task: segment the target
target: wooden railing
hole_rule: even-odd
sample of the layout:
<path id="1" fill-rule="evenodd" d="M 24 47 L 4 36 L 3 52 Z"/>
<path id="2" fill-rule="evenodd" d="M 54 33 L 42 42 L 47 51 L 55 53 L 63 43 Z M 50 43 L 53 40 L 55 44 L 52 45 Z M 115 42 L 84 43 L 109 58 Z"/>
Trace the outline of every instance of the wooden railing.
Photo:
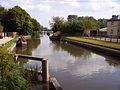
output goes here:
<path id="1" fill-rule="evenodd" d="M 49 83 L 49 73 L 48 64 L 48 60 L 43 58 L 35 57 L 27 55 L 16 54 L 15 56 L 17 57 L 14 59 L 18 60 L 18 58 L 24 58 L 34 60 L 43 62 L 42 63 L 42 69 L 41 74 L 42 72 L 41 76 L 42 74 L 42 81 L 47 83 L 48 81 Z"/>

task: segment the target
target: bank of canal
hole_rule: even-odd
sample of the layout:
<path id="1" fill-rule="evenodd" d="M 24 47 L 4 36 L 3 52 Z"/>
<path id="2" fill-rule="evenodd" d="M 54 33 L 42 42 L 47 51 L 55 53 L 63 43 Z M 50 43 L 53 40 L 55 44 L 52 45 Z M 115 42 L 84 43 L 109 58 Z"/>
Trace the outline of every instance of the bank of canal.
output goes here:
<path id="1" fill-rule="evenodd" d="M 80 47 L 75 46 L 67 43 L 61 42 L 53 42 L 49 40 L 48 36 L 44 36 L 39 39 L 29 40 L 28 43 L 28 47 L 22 48 L 17 48 L 17 53 L 28 54 L 32 54 L 32 56 L 34 56 L 46 58 L 50 61 L 49 62 L 50 75 L 56 77 L 59 82 L 63 88 L 65 90 L 119 90 L 120 88 L 120 63 L 119 59 L 109 56 L 111 55 L 106 55 L 103 53 L 96 52 L 91 50 Z M 37 62 L 31 60 L 29 61 L 23 62 L 21 63 L 34 64 L 38 64 Z"/>

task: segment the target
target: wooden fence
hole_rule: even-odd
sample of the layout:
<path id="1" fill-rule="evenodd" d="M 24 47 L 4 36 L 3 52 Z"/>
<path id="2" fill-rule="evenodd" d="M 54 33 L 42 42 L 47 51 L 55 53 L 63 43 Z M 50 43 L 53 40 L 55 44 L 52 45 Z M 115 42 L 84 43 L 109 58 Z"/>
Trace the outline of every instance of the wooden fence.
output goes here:
<path id="1" fill-rule="evenodd" d="M 19 58 L 24 58 L 34 60 L 43 62 L 42 63 L 42 72 L 41 70 L 42 80 L 44 82 L 49 82 L 49 73 L 48 64 L 48 60 L 43 58 L 36 57 L 25 55 L 18 54 L 14 55 L 17 57 L 15 57 L 17 61 L 18 59 Z"/>

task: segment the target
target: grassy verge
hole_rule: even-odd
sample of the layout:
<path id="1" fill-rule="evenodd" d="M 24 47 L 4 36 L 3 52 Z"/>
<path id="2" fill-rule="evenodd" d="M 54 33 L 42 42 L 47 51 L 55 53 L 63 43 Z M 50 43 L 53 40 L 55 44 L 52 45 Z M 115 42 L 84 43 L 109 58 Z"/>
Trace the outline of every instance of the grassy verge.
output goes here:
<path id="1" fill-rule="evenodd" d="M 7 49 L 8 48 L 19 39 L 16 37 L 10 41 L 3 46 L 3 48 Z"/>
<path id="2" fill-rule="evenodd" d="M 98 42 L 97 40 L 92 41 L 88 39 L 84 38 L 82 39 L 79 37 L 68 37 L 66 36 L 65 38 L 73 40 L 80 41 L 92 44 L 101 46 L 110 48 L 119 49 L 120 49 L 120 45 L 116 45 L 113 43 L 114 44 L 107 42 L 102 41 Z"/>

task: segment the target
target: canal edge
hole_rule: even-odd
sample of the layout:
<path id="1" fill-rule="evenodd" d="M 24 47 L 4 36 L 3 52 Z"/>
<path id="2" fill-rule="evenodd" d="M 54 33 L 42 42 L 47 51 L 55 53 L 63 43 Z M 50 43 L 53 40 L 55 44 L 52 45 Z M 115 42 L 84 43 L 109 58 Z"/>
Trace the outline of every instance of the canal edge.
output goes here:
<path id="1" fill-rule="evenodd" d="M 95 45 L 93 44 L 80 41 L 77 41 L 68 39 L 64 39 L 62 40 L 66 42 L 80 47 L 80 46 L 85 48 L 89 48 L 89 49 L 101 52 L 112 55 L 113 56 L 120 57 L 120 50 L 118 50 L 110 48 L 97 45 Z"/>

